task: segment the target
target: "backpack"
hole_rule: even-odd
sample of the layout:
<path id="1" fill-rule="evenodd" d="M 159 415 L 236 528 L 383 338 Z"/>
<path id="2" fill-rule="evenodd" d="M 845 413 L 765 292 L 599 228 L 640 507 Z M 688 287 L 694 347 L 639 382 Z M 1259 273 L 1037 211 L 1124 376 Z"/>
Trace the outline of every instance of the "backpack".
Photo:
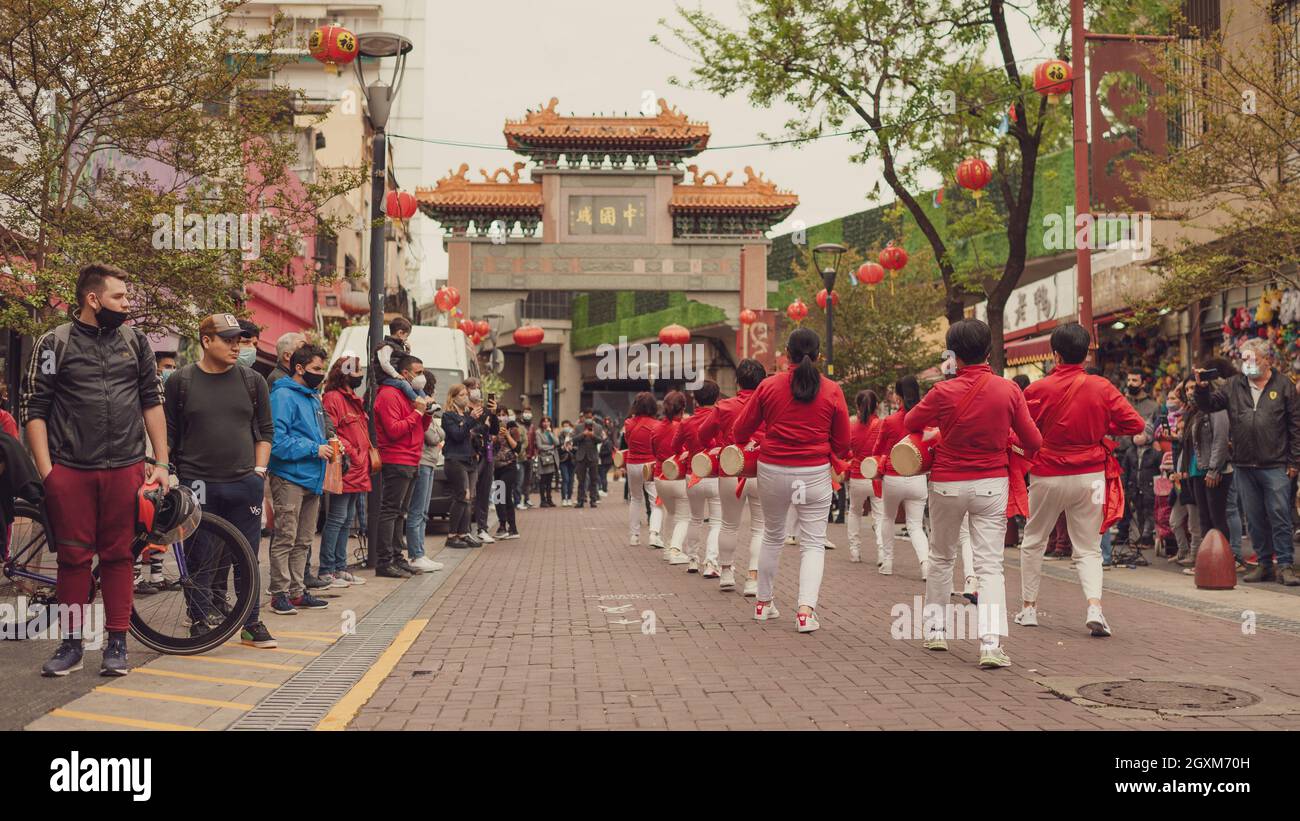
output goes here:
<path id="1" fill-rule="evenodd" d="M 175 443 L 178 450 L 183 441 L 185 429 L 185 416 L 184 412 L 188 390 L 193 380 L 193 372 L 198 366 L 194 362 L 181 368 L 172 378 L 177 380 L 177 406 L 175 411 L 176 427 L 176 438 Z M 247 391 L 252 411 L 252 425 L 256 423 L 259 408 L 256 383 L 252 380 L 261 379 L 253 370 L 238 364 L 234 366 L 238 369 Z"/>

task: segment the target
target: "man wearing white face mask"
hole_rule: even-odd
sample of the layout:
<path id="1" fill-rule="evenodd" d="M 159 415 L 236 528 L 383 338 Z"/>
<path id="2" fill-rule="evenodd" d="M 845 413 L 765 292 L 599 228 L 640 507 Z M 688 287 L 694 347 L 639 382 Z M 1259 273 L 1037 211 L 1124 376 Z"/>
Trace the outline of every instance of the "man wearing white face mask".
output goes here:
<path id="1" fill-rule="evenodd" d="M 1245 512 L 1252 543 L 1260 559 L 1257 567 L 1242 579 L 1246 582 L 1277 581 L 1288 586 L 1300 586 L 1300 575 L 1294 570 L 1290 507 L 1290 480 L 1295 478 L 1300 467 L 1300 409 L 1295 386 L 1274 366 L 1274 353 L 1267 339 L 1251 339 L 1242 345 L 1242 372 L 1217 386 L 1205 380 L 1207 374 L 1196 369 L 1195 403 L 1207 412 L 1228 411 L 1233 471 L 1239 502 Z"/>

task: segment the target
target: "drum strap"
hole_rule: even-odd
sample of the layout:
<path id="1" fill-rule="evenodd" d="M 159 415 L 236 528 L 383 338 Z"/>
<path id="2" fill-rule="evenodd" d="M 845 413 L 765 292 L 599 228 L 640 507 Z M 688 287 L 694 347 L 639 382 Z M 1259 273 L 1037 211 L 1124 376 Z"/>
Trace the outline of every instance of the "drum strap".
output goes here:
<path id="1" fill-rule="evenodd" d="M 973 401 L 992 376 L 992 372 L 986 372 L 978 378 L 949 416 L 947 425 L 942 427 L 940 432 L 944 442 L 950 441 L 950 432 L 964 420 L 965 413 Z"/>
<path id="2" fill-rule="evenodd" d="M 1062 421 L 1064 411 L 1070 404 L 1078 390 L 1087 378 L 1087 373 L 1078 375 L 1067 390 L 1061 402 L 1049 412 L 1051 416 L 1050 422 L 1046 420 L 1040 425 L 1040 429 L 1044 435 Z"/>

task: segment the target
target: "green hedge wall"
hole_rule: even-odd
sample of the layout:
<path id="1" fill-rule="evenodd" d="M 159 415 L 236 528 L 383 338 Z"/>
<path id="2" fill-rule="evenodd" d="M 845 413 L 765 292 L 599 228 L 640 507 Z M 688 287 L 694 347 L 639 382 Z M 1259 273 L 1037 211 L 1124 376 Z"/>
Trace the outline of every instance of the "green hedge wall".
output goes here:
<path id="1" fill-rule="evenodd" d="M 723 309 L 688 299 L 683 293 L 673 292 L 668 295 L 669 308 L 637 315 L 635 303 L 635 291 L 619 291 L 617 295 L 618 317 L 615 321 L 592 325 L 588 324 L 589 293 L 576 294 L 573 303 L 571 344 L 574 351 L 588 350 L 605 343 L 616 344 L 620 336 L 625 336 L 629 341 L 657 336 L 659 330 L 667 324 L 679 324 L 690 329 L 725 322 L 726 315 Z"/>

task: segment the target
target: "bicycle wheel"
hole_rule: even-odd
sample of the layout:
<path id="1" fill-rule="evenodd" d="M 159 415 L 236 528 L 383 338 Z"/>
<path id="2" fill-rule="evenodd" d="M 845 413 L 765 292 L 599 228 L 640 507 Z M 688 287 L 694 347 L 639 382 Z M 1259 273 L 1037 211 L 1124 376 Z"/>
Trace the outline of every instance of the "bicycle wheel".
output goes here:
<path id="1" fill-rule="evenodd" d="M 4 556 L 3 574 L 0 578 L 0 636 L 9 639 L 48 638 L 52 620 L 57 611 L 57 600 L 54 580 L 57 574 L 57 556 L 49 551 L 44 516 L 38 507 L 25 501 L 15 500 L 15 519 L 11 526 L 9 544 Z M 4 534 L 0 532 L 0 544 Z"/>
<path id="2" fill-rule="evenodd" d="M 162 551 L 164 583 L 156 594 L 136 597 L 131 618 L 131 634 L 143 644 L 161 653 L 177 655 L 192 655 L 207 652 L 225 643 L 245 624 L 260 590 L 260 579 L 256 558 L 250 545 L 235 527 L 221 517 L 205 512 L 198 530 L 187 540 Z"/>

